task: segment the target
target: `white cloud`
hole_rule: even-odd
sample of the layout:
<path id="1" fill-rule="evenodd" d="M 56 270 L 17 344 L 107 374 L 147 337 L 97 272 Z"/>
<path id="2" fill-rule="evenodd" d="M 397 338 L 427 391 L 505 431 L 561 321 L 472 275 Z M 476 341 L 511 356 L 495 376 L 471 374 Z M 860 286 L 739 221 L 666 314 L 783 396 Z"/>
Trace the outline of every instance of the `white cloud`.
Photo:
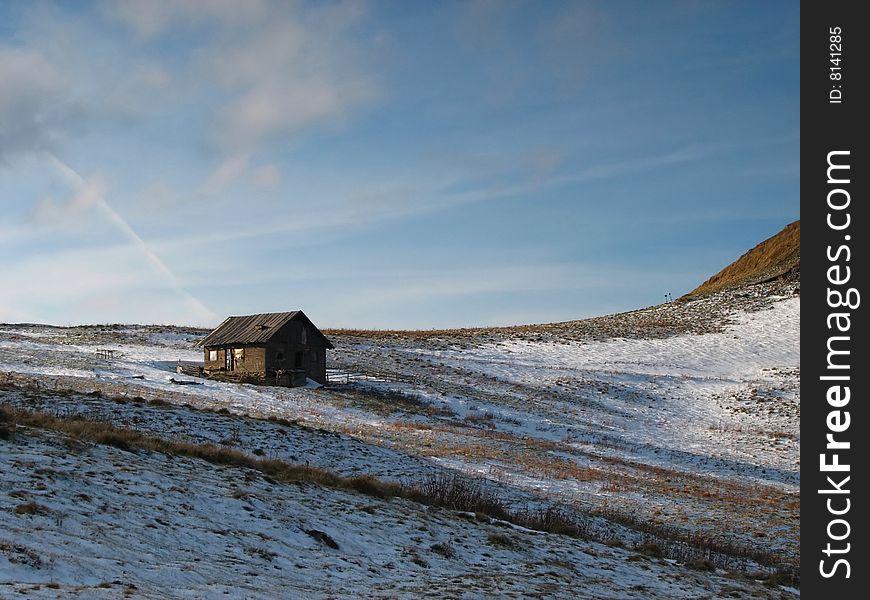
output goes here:
<path id="1" fill-rule="evenodd" d="M 390 280 L 390 285 L 371 288 L 365 293 L 354 295 L 354 302 L 369 302 L 374 306 L 383 303 L 400 305 L 404 303 L 451 296 L 467 296 L 490 293 L 553 290 L 592 290 L 620 286 L 626 277 L 626 271 L 565 264 L 529 264 L 508 266 L 494 265 L 489 267 L 453 268 L 435 271 L 423 271 L 391 272 L 383 275 Z M 654 275 L 648 272 L 641 273 L 629 272 L 632 282 L 647 281 Z M 368 280 L 377 280 L 378 272 L 364 274 Z"/>
<path id="2" fill-rule="evenodd" d="M 212 171 L 208 176 L 202 185 L 199 191 L 206 194 L 216 193 L 222 191 L 231 184 L 237 181 L 247 170 L 251 156 L 251 152 L 239 152 L 225 157 Z"/>
<path id="3" fill-rule="evenodd" d="M 41 225 L 50 224 L 63 224 L 75 219 L 83 213 L 100 202 L 106 190 L 106 184 L 102 178 L 96 176 L 85 180 L 80 184 L 75 186 L 75 190 L 72 196 L 66 201 L 58 201 L 51 197 L 44 197 L 37 205 L 31 215 L 31 222 Z"/>
<path id="4" fill-rule="evenodd" d="M 255 185 L 264 189 L 274 189 L 280 184 L 282 176 L 280 168 L 274 164 L 261 165 L 252 171 L 252 180 Z"/>
<path id="5" fill-rule="evenodd" d="M 237 26 L 261 20 L 268 14 L 269 1 L 263 0 L 192 0 L 181 2 L 174 0 L 109 0 L 103 4 L 103 12 L 108 16 L 124 23 L 132 28 L 140 38 L 148 38 L 161 34 L 179 22 L 193 24 L 206 22 L 219 23 L 228 26 Z"/>
<path id="6" fill-rule="evenodd" d="M 174 206 L 180 201 L 180 197 L 176 194 L 168 183 L 163 180 L 158 180 L 152 182 L 136 193 L 134 203 L 137 209 L 148 214 L 153 214 L 152 211 L 159 210 Z"/>
<path id="7" fill-rule="evenodd" d="M 314 123 L 340 122 L 353 110 L 372 100 L 377 95 L 374 84 L 358 63 L 357 54 L 348 40 L 351 27 L 359 16 L 358 5 L 350 3 L 336 8 L 326 16 L 289 13 L 282 9 L 272 9 L 278 13 L 250 27 L 225 31 L 219 42 L 200 51 L 199 56 L 202 65 L 224 89 L 230 99 L 218 110 L 210 130 L 210 137 L 218 147 L 228 151 L 245 151 L 267 142 L 298 134 L 304 128 Z"/>
<path id="8" fill-rule="evenodd" d="M 44 200 L 37 209 L 34 218 L 64 224 L 67 218 L 82 214 L 92 207 L 96 208 L 101 216 L 129 241 L 131 246 L 150 268 L 140 275 L 148 274 L 151 285 L 161 287 L 180 299 L 188 306 L 188 310 L 197 315 L 200 321 L 209 320 L 214 316 L 210 309 L 189 292 L 166 263 L 142 238 L 122 215 L 106 201 L 106 183 L 99 177 L 95 176 L 84 178 L 67 164 L 50 154 L 45 154 L 46 162 L 65 182 L 72 192 L 72 198 L 67 202 L 58 204 L 50 200 Z M 58 291 L 57 297 L 61 298 L 68 294 L 69 290 Z M 62 277 L 56 280 L 59 286 L 66 278 Z"/>
<path id="9" fill-rule="evenodd" d="M 31 152 L 53 147 L 63 134 L 63 123 L 71 112 L 75 112 L 75 106 L 67 96 L 69 80 L 61 71 L 53 66 L 38 52 L 26 49 L 12 48 L 0 46 L 0 124 L 0 163 L 19 152 Z"/>
<path id="10" fill-rule="evenodd" d="M 203 45 L 188 50 L 190 55 L 179 59 L 190 60 L 187 83 L 203 91 L 216 87 L 224 96 L 209 126 L 208 139 L 222 152 L 231 156 L 253 151 L 263 143 L 296 135 L 310 124 L 341 121 L 352 111 L 376 96 L 375 85 L 360 64 L 360 51 L 352 42 L 352 29 L 362 16 L 362 3 L 349 2 L 332 5 L 303 5 L 292 2 L 261 0 L 239 2 L 235 0 L 203 0 L 192 2 L 130 0 L 106 3 L 104 13 L 130 27 L 142 39 L 172 34 L 187 35 L 197 29 L 209 32 Z"/>
<path id="11" fill-rule="evenodd" d="M 11 163 L 12 158 L 41 151 L 57 152 L 90 128 L 129 123 L 130 118 L 154 113 L 171 94 L 172 73 L 158 61 L 135 56 L 128 46 L 102 35 L 94 22 L 78 18 L 66 18 L 49 4 L 33 4 L 22 20 L 23 24 L 14 37 L 15 45 L 0 44 L 0 162 Z"/>
<path id="12" fill-rule="evenodd" d="M 103 8 L 107 14 L 125 23 L 135 30 L 141 38 L 151 37 L 163 29 L 172 16 L 172 4 L 181 4 L 164 2 L 156 0 L 151 1 L 133 0 L 120 0 L 106 3 Z"/>
<path id="13" fill-rule="evenodd" d="M 195 119 L 188 137 L 192 151 L 205 142 L 214 153 L 216 164 L 188 198 L 192 201 L 219 192 L 242 179 L 267 191 L 281 183 L 280 167 L 267 160 L 275 145 L 295 142 L 313 125 L 337 127 L 378 96 L 377 86 L 365 62 L 365 44 L 374 42 L 356 34 L 355 27 L 362 21 L 364 5 L 355 1 L 328 5 L 265 0 L 203 0 L 187 2 L 164 0 L 105 1 L 102 12 L 73 15 L 55 8 L 50 2 L 26 9 L 15 48 L 0 46 L 0 163 L 15 155 L 43 150 L 58 154 L 68 147 L 63 143 L 85 132 L 127 127 L 134 121 L 167 116 L 192 104 L 206 111 L 203 120 Z M 166 40 L 174 45 L 171 55 L 152 48 Z M 44 202 L 39 213 L 44 214 L 54 206 Z M 254 159 L 261 167 L 252 169 Z"/>

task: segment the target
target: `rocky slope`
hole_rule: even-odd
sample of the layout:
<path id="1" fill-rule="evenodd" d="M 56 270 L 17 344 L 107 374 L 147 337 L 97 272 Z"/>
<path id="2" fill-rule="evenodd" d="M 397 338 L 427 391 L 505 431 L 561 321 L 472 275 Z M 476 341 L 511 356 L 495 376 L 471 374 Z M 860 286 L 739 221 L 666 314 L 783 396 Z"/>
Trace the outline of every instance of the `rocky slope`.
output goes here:
<path id="1" fill-rule="evenodd" d="M 800 220 L 788 225 L 780 232 L 757 245 L 732 263 L 703 283 L 688 295 L 693 296 L 706 295 L 720 290 L 744 287 L 754 284 L 778 281 L 794 282 L 800 279 Z"/>

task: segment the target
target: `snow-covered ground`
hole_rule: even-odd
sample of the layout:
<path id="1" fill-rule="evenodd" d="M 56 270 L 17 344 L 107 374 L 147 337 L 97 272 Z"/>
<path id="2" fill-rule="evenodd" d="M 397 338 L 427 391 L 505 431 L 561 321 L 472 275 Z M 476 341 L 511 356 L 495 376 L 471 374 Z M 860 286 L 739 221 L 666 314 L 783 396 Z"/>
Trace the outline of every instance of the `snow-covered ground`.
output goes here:
<path id="1" fill-rule="evenodd" d="M 455 412 L 460 419 L 491 429 L 480 434 L 471 457 L 453 449 L 468 444 L 474 429 L 429 432 L 422 423 L 415 435 L 428 435 L 428 446 L 417 450 L 451 466 L 495 477 L 594 512 L 602 506 L 670 526 L 678 525 L 722 535 L 749 546 L 760 544 L 797 560 L 799 532 L 799 355 L 799 297 L 781 298 L 757 311 L 731 313 L 728 325 L 718 332 L 646 338 L 632 330 L 608 339 L 564 342 L 513 340 L 444 346 L 408 341 L 393 344 L 375 340 L 337 347 L 340 362 L 367 365 L 388 363 L 413 384 L 368 383 L 370 387 L 399 389 Z M 668 322 L 679 320 L 681 307 L 666 306 Z"/>
<path id="2" fill-rule="evenodd" d="M 664 536 L 697 535 L 723 545 L 766 552 L 786 566 L 797 562 L 799 533 L 799 297 L 760 304 L 762 310 L 732 311 L 728 325 L 713 333 L 644 336 L 644 329 L 621 330 L 623 319 L 608 325 L 606 339 L 481 335 L 478 343 L 432 344 L 423 339 L 336 337 L 335 366 L 388 371 L 405 383 L 371 381 L 330 389 L 285 389 L 199 380 L 201 385 L 176 385 L 176 361 L 202 360 L 194 344 L 202 333 L 177 328 L 0 326 L 0 381 L 17 386 L 0 390 L 0 403 L 101 419 L 166 437 L 229 444 L 254 455 L 322 466 L 346 475 L 368 473 L 405 482 L 445 467 L 487 479 L 513 503 L 558 502 L 579 512 L 642 524 Z M 98 448 L 70 454 L 60 439 L 47 435 L 17 436 L 13 452 L 3 452 L 3 490 L 20 487 L 25 496 L 0 499 L 0 533 L 0 580 L 18 592 L 37 582 L 42 587 L 25 595 L 57 593 L 44 585 L 56 581 L 64 590 L 113 597 L 131 581 L 145 598 L 162 590 L 167 598 L 221 595 L 237 581 L 239 597 L 307 596 L 332 590 L 337 597 L 413 595 L 423 588 L 446 594 L 461 581 L 478 581 L 470 597 L 546 594 L 577 598 L 576 583 L 601 582 L 583 597 L 689 597 L 726 595 L 727 585 L 754 586 L 652 560 L 631 558 L 631 553 L 551 535 L 524 533 L 523 549 L 487 548 L 485 526 L 430 512 L 405 502 L 383 503 L 341 492 L 253 483 L 254 510 L 226 508 L 239 477 L 205 464 Z M 682 322 L 702 312 L 693 302 L 650 309 L 635 320 L 653 328 L 664 318 L 679 330 L 714 330 Z M 99 533 L 110 527 L 75 496 L 103 497 L 100 507 L 125 503 L 138 525 L 126 530 L 119 515 L 110 525 L 121 532 L 114 541 Z M 428 569 L 413 563 L 443 530 L 452 541 L 470 527 L 477 532 L 457 559 L 424 556 Z M 341 560 L 299 530 L 304 520 L 317 529 L 333 526 L 352 532 Z M 14 514 L 14 504 L 34 493 L 59 519 Z M 232 539 L 205 528 L 210 501 L 222 510 L 220 530 L 245 531 Z M 111 561 L 123 535 L 148 539 L 138 549 Z M 163 548 L 169 528 L 177 532 L 198 531 L 178 547 Z M 180 513 L 172 485 L 201 500 Z M 51 571 L 27 567 L 30 552 L 59 567 Z M 537 565 L 559 555 L 551 578 L 541 578 Z M 149 561 L 170 565 L 173 575 L 162 583 Z M 58 541 L 76 547 L 74 560 L 50 546 Z M 280 534 L 266 540 L 252 524 L 276 527 Z M 317 557 L 304 568 L 275 557 Z M 193 548 L 219 548 L 191 564 Z M 381 562 L 368 545 L 392 547 Z M 378 505 L 373 516 L 348 505 Z M 113 361 L 97 357 L 96 349 L 114 350 Z M 408 525 L 387 531 L 391 519 L 405 519 Z M 43 476 L 45 468 L 78 475 Z M 313 584 L 312 572 L 331 574 Z M 433 539 L 412 531 L 427 526 Z M 114 495 L 110 480 L 125 490 Z"/>
<path id="3" fill-rule="evenodd" d="M 153 453 L 127 452 L 107 446 L 73 445 L 54 434 L 19 433 L 13 442 L 0 441 L 0 565 L 0 596 L 36 598 L 74 597 L 89 598 L 358 598 L 431 597 L 676 598 L 725 597 L 779 598 L 792 596 L 786 588 L 769 589 L 752 580 L 700 571 L 619 548 L 524 530 L 500 522 L 486 522 L 400 500 L 387 501 L 311 485 L 286 485 L 271 483 L 254 472 Z"/>
<path id="4" fill-rule="evenodd" d="M 623 444 L 704 458 L 720 458 L 722 463 L 706 461 L 704 470 L 719 469 L 723 464 L 741 463 L 749 474 L 764 468 L 768 476 L 758 478 L 796 491 L 799 477 L 797 440 L 789 436 L 777 439 L 779 433 L 798 434 L 799 400 L 795 384 L 800 355 L 799 334 L 800 299 L 794 298 L 781 301 L 764 311 L 737 315 L 736 322 L 723 332 L 658 339 L 621 339 L 596 342 L 559 344 L 511 341 L 464 350 L 416 350 L 426 359 L 473 374 L 478 381 L 494 381 L 552 395 L 555 403 L 564 405 L 542 422 L 522 418 L 522 412 L 510 412 L 499 406 L 488 406 L 484 409 L 539 427 L 534 431 L 542 436 L 570 437 L 576 421 L 584 422 L 587 430 L 589 418 L 575 413 L 588 402 L 604 409 L 596 412 L 593 423 L 611 436 L 617 435 Z M 782 405 L 771 411 L 737 412 L 723 398 L 767 390 L 767 401 Z M 566 389 L 576 391 L 576 402 L 562 401 Z M 747 435 L 728 435 L 750 429 Z M 794 441 L 787 450 L 783 444 Z"/>

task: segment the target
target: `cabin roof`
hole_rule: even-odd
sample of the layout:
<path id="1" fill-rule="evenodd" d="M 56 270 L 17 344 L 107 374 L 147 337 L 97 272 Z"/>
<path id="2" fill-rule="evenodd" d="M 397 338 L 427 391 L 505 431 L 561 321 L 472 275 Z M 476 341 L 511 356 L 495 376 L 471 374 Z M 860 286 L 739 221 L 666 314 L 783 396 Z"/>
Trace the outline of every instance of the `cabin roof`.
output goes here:
<path id="1" fill-rule="evenodd" d="M 197 344 L 202 347 L 209 347 L 236 344 L 251 344 L 266 343 L 287 323 L 296 318 L 302 318 L 326 343 L 326 348 L 335 348 L 332 344 L 307 317 L 299 310 L 287 312 L 277 313 L 266 313 L 243 316 L 231 316 Z"/>

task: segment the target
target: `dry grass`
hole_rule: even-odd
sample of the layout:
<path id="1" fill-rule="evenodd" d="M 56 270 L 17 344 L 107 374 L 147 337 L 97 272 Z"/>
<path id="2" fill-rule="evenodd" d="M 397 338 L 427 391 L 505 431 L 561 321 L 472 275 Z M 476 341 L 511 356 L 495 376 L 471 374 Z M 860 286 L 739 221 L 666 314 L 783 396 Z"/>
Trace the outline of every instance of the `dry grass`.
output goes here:
<path id="1" fill-rule="evenodd" d="M 496 427 L 492 413 L 486 412 L 473 412 L 466 415 L 464 419 L 466 422 L 492 429 Z"/>
<path id="2" fill-rule="evenodd" d="M 631 462 L 623 458 L 600 456 L 596 459 L 621 471 L 606 484 L 608 491 L 628 490 L 648 494 L 652 493 L 674 498 L 692 498 L 715 502 L 720 505 L 726 505 L 737 514 L 748 512 L 760 505 L 779 507 L 789 512 L 799 509 L 799 497 L 776 487 L 730 479 L 710 479 L 694 473 L 642 463 Z"/>
<path id="3" fill-rule="evenodd" d="M 421 483 L 405 489 L 409 497 L 422 503 L 462 511 L 485 514 L 492 517 L 509 520 L 512 515 L 504 503 L 489 486 L 485 486 L 481 480 L 474 480 L 455 474 L 437 473 L 426 477 Z"/>
<path id="4" fill-rule="evenodd" d="M 0 555 L 4 556 L 11 564 L 23 564 L 38 569 L 42 567 L 43 563 L 38 554 L 31 549 L 23 545 L 14 542 L 10 542 L 0 539 Z"/>
<path id="5" fill-rule="evenodd" d="M 8 420 L 4 413 L 0 413 L 0 440 L 12 440 L 14 437 L 15 429 L 15 425 Z"/>
<path id="6" fill-rule="evenodd" d="M 451 544 L 447 542 L 440 542 L 442 543 L 437 543 L 431 546 L 430 549 L 432 552 L 440 555 L 445 558 L 450 559 L 454 558 L 456 554 L 455 550 Z"/>
<path id="7" fill-rule="evenodd" d="M 497 547 L 512 549 L 516 548 L 517 544 L 513 537 L 499 533 L 490 533 L 487 538 L 489 545 Z"/>
<path id="8" fill-rule="evenodd" d="M 289 463 L 275 459 L 259 459 L 234 449 L 211 444 L 194 444 L 161 438 L 117 427 L 108 422 L 56 417 L 52 415 L 0 406 L 0 420 L 26 428 L 38 428 L 61 432 L 78 440 L 112 446 L 129 452 L 148 451 L 200 459 L 213 464 L 251 469 L 277 481 L 287 483 L 305 482 L 364 494 L 380 498 L 403 498 L 427 505 L 482 514 L 518 524 L 531 529 L 576 535 L 580 532 L 567 522 L 567 513 L 549 511 L 516 513 L 509 510 L 503 500 L 489 487 L 479 480 L 455 475 L 433 475 L 417 484 L 405 485 L 395 482 L 385 481 L 370 475 L 345 477 L 317 467 Z"/>
<path id="9" fill-rule="evenodd" d="M 709 294 L 723 289 L 751 283 L 758 283 L 784 275 L 793 269 L 799 268 L 800 256 L 800 221 L 795 221 L 784 228 L 781 232 L 757 245 L 690 293 L 693 296 Z"/>
<path id="10" fill-rule="evenodd" d="M 0 406 L 0 419 L 25 427 L 47 429 L 64 433 L 76 439 L 114 447 L 130 452 L 142 450 L 205 460 L 213 464 L 252 469 L 281 482 L 310 482 L 325 486 L 362 492 L 381 497 L 394 495 L 392 486 L 397 484 L 386 483 L 368 476 L 354 477 L 341 477 L 329 471 L 306 465 L 291 464 L 280 460 L 255 458 L 237 450 L 212 444 L 196 444 L 166 439 L 115 426 L 107 422 L 100 421 L 59 418 L 45 413 L 24 411 Z"/>
<path id="11" fill-rule="evenodd" d="M 380 415 L 389 416 L 399 413 L 420 414 L 432 417 L 452 417 L 456 414 L 448 407 L 430 403 L 418 394 L 397 390 L 374 388 L 366 388 L 342 392 L 335 395 L 339 398 L 345 398 L 354 406 L 360 407 Z"/>
<path id="12" fill-rule="evenodd" d="M 605 539 L 612 536 L 612 532 L 599 529 L 592 519 L 569 508 L 557 506 L 522 511 L 512 510 L 490 485 L 479 480 L 455 474 L 435 474 L 418 483 L 406 485 L 382 480 L 370 475 L 346 477 L 316 467 L 288 463 L 280 460 L 256 458 L 234 449 L 211 444 L 197 444 L 165 439 L 114 426 L 108 422 L 86 421 L 0 406 L 0 422 L 19 427 L 25 434 L 31 427 L 61 432 L 80 441 L 108 445 L 130 452 L 149 451 L 200 459 L 213 464 L 248 469 L 271 481 L 287 483 L 309 483 L 385 499 L 401 498 L 424 504 L 480 515 L 481 520 L 494 518 L 535 530 L 586 539 Z M 697 532 L 689 532 L 617 513 L 599 512 L 600 516 L 643 533 L 662 550 L 664 556 L 684 560 L 705 559 L 720 564 L 733 564 L 732 558 L 750 558 L 759 564 L 772 566 L 782 564 L 778 557 L 757 548 L 747 548 Z M 44 514 L 48 509 L 34 503 L 25 503 L 15 510 L 21 514 Z"/>
<path id="13" fill-rule="evenodd" d="M 32 501 L 17 506 L 14 510 L 14 513 L 20 515 L 30 515 L 47 516 L 51 515 L 51 510 L 40 504 Z"/>

